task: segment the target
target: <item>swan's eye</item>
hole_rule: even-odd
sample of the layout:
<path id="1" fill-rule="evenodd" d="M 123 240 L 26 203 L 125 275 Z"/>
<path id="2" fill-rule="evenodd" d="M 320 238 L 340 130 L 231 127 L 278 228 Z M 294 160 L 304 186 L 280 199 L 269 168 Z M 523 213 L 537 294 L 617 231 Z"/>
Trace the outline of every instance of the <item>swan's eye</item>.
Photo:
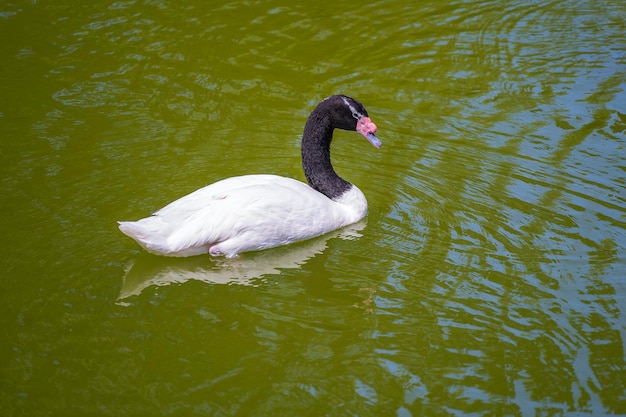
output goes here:
<path id="1" fill-rule="evenodd" d="M 365 116 L 355 109 L 345 97 L 342 97 L 344 103 L 348 108 L 351 112 L 352 115 L 357 121 L 364 117 Z"/>

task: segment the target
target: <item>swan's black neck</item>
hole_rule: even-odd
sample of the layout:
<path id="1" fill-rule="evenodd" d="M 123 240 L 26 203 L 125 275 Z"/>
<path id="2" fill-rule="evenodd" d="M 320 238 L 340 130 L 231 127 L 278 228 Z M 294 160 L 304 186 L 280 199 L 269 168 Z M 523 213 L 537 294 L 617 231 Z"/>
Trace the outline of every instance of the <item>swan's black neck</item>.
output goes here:
<path id="1" fill-rule="evenodd" d="M 351 188 L 352 184 L 344 180 L 335 172 L 331 163 L 330 150 L 334 127 L 331 112 L 326 110 L 323 105 L 319 105 L 311 114 L 306 123 L 302 140 L 302 159 L 303 169 L 308 183 L 311 187 L 325 195 L 331 199 L 335 199 L 339 197 Z"/>

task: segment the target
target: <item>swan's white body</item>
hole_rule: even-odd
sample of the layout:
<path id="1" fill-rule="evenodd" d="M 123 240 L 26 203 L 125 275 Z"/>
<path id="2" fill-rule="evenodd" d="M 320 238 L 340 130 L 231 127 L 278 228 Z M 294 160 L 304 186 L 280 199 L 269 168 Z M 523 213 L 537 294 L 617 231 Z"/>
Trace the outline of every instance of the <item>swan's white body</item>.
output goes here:
<path id="1" fill-rule="evenodd" d="M 362 192 L 355 185 L 335 201 L 302 182 L 289 178 L 272 175 L 246 175 L 222 180 L 195 191 L 169 204 L 149 217 L 133 222 L 119 222 L 121 231 L 134 239 L 148 251 L 165 256 L 189 256 L 203 254 L 233 256 L 242 252 L 264 249 L 314 237 L 359 221 L 367 214 L 367 202 Z"/>
<path id="2" fill-rule="evenodd" d="M 231 257 L 242 252 L 264 249 L 315 237 L 361 220 L 367 213 L 367 202 L 362 192 L 355 186 L 339 177 L 333 169 L 330 159 L 330 145 L 334 128 L 356 131 L 377 147 L 382 146 L 375 134 L 377 127 L 369 118 L 363 105 L 354 99 L 341 95 L 336 95 L 323 100 L 311 113 L 305 125 L 302 142 L 302 156 L 303 168 L 308 184 L 293 179 L 272 175 L 250 175 L 228 178 L 200 189 L 169 204 L 149 217 L 133 222 L 119 222 L 119 229 L 150 252 L 168 256 L 192 256 L 206 253 Z"/>

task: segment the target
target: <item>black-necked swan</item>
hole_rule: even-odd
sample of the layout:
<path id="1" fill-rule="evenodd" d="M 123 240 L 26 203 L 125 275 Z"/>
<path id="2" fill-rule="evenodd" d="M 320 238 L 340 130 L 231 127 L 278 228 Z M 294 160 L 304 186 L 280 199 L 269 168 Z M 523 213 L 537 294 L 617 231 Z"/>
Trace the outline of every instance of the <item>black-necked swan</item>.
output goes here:
<path id="1" fill-rule="evenodd" d="M 308 184 L 289 178 L 273 175 L 246 175 L 224 179 L 195 191 L 167 205 L 149 217 L 133 222 L 119 221 L 119 229 L 148 251 L 159 255 L 183 257 L 208 253 L 214 256 L 232 257 L 242 252 L 265 249 L 315 237 L 361 220 L 367 213 L 367 202 L 365 196 L 357 187 L 338 176 L 331 164 L 330 147 L 334 128 L 357 131 L 377 148 L 382 145 L 375 134 L 377 127 L 370 119 L 364 106 L 355 99 L 342 95 L 334 95 L 321 101 L 310 115 L 306 123 L 302 139 L 302 165 Z"/>

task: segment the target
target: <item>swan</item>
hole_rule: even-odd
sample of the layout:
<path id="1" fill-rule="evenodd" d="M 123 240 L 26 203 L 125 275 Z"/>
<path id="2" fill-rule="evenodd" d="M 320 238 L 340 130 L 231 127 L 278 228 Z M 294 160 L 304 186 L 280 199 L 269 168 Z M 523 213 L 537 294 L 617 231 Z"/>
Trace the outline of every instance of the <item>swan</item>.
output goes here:
<path id="1" fill-rule="evenodd" d="M 382 144 L 375 134 L 377 128 L 360 102 L 345 95 L 333 95 L 320 102 L 311 113 L 305 125 L 301 144 L 302 164 L 308 185 L 295 179 L 266 174 L 245 175 L 224 179 L 195 191 L 167 205 L 150 216 L 137 221 L 119 221 L 119 229 L 147 251 L 158 255 L 184 257 L 209 253 L 213 256 L 233 257 L 242 252 L 261 250 L 315 237 L 361 220 L 367 213 L 367 199 L 357 187 L 340 177 L 331 166 L 330 147 L 334 128 L 358 132 L 378 149 Z"/>

